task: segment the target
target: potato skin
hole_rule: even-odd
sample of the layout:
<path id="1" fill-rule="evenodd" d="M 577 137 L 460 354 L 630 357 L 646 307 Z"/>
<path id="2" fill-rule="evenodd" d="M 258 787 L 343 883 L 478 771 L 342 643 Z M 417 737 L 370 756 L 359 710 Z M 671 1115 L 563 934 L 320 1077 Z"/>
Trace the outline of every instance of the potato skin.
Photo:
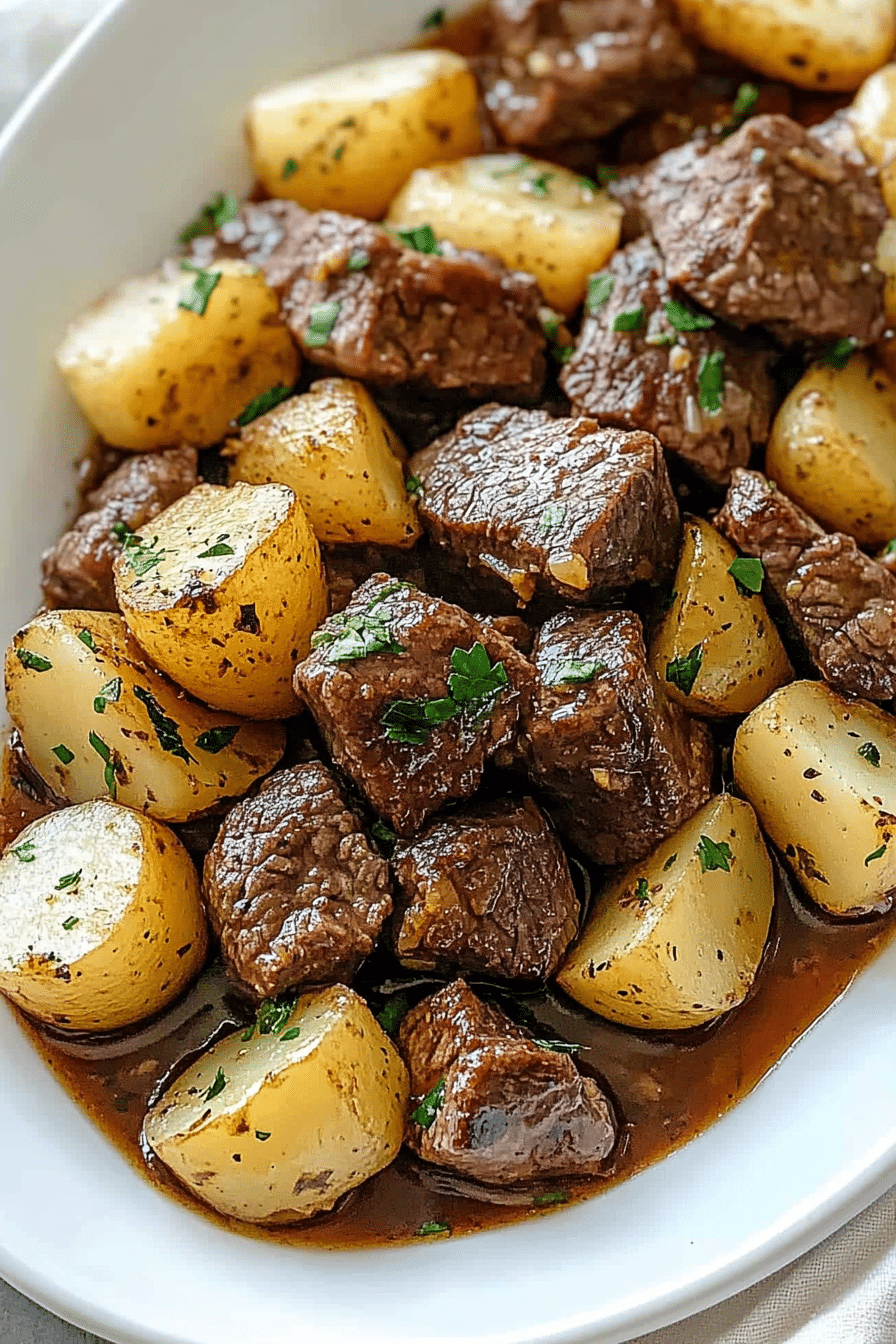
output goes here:
<path id="1" fill-rule="evenodd" d="M 308 392 L 288 400 L 244 427 L 239 439 L 230 440 L 223 453 L 231 459 L 230 480 L 260 484 L 278 481 L 292 488 L 320 542 L 412 546 L 423 531 L 405 486 L 404 470 L 405 450 L 362 384 L 350 379 L 330 378 L 316 381 Z"/>
<path id="2" fill-rule="evenodd" d="M 271 770 L 284 752 L 285 732 L 279 723 L 249 723 L 192 701 L 148 663 L 118 614 L 68 610 L 44 612 L 15 635 L 5 658 L 7 708 L 32 765 L 57 796 L 72 804 L 106 796 L 164 821 L 181 822 L 202 815 L 224 798 L 243 795 L 253 782 Z"/>
<path id="3" fill-rule="evenodd" d="M 842 370 L 823 364 L 813 365 L 787 396 L 774 422 L 766 456 L 766 473 L 793 500 L 830 529 L 848 533 L 864 546 L 880 546 L 896 534 L 896 382 L 863 354 L 856 353 Z"/>
<path id="4" fill-rule="evenodd" d="M 239 260 L 220 260 L 213 267 L 222 275 L 211 293 L 203 316 L 178 306 L 196 277 L 170 261 L 155 273 L 123 282 L 72 322 L 57 354 L 57 364 L 69 389 L 92 428 L 109 444 L 126 450 L 143 451 L 187 443 L 200 448 L 222 440 L 233 421 L 252 399 L 279 383 L 290 387 L 299 375 L 300 357 L 280 316 L 277 298 L 260 273 Z"/>
<path id="5" fill-rule="evenodd" d="M 590 188 L 583 178 L 558 165 L 514 155 L 484 155 L 416 171 L 389 206 L 388 221 L 405 227 L 428 223 L 439 238 L 498 257 L 509 268 L 528 272 L 536 278 L 549 305 L 567 316 L 584 300 L 589 275 L 604 265 L 619 243 L 623 209 L 604 192 Z"/>
<path id="6" fill-rule="evenodd" d="M 476 82 L 465 60 L 451 51 L 434 48 L 381 55 L 301 78 L 258 94 L 249 105 L 246 130 L 254 171 L 270 196 L 293 199 L 310 210 L 331 209 L 373 220 L 381 219 L 391 199 L 414 169 L 478 152 L 481 146 Z"/>
<path id="7" fill-rule="evenodd" d="M 186 1070 L 147 1115 L 143 1133 L 152 1150 L 197 1197 L 232 1218 L 267 1224 L 295 1222 L 332 1207 L 338 1198 L 389 1164 L 397 1154 L 403 1138 L 409 1091 L 408 1070 L 361 998 L 342 985 L 305 995 L 276 1035 L 255 1035 L 247 1042 L 242 1031 L 227 1037 Z"/>
<path id="8" fill-rule="evenodd" d="M 25 1011 L 51 1024 L 75 1030 L 104 1031 L 124 1028 L 160 1011 L 180 993 L 203 966 L 209 940 L 195 864 L 176 836 L 159 822 L 110 801 L 101 799 L 53 812 L 31 824 L 9 845 L 0 860 L 0 990 Z"/>
<path id="9" fill-rule="evenodd" d="M 896 64 L 890 63 L 877 70 L 864 81 L 847 113 L 849 123 L 854 130 L 859 146 L 870 162 L 880 169 L 879 180 L 884 200 L 891 215 L 896 215 Z"/>
<path id="10" fill-rule="evenodd" d="M 280 483 L 255 486 L 241 483 L 229 488 L 201 484 L 158 516 L 147 531 L 161 560 L 148 571 L 134 564 L 127 546 L 113 566 L 116 593 L 127 627 L 155 664 L 179 685 L 209 705 L 250 718 L 270 720 L 296 714 L 300 706 L 292 688 L 293 669 L 309 650 L 311 634 L 327 612 L 327 592 L 318 543 L 292 490 Z"/>
<path id="11" fill-rule="evenodd" d="M 581 935 L 557 975 L 558 984 L 581 1005 L 603 1017 L 642 1030 L 679 1030 L 705 1023 L 737 1006 L 748 994 L 761 961 L 774 907 L 774 883 L 771 863 L 752 807 L 729 794 L 711 800 L 652 854 L 615 879 L 598 899 Z M 706 839 L 729 846 L 728 868 L 705 866 L 700 851 Z"/>
<path id="12" fill-rule="evenodd" d="M 845 699 L 822 682 L 796 681 L 774 693 L 741 724 L 734 743 L 733 764 L 735 783 L 756 809 L 765 831 L 781 850 L 808 897 L 830 914 L 848 919 L 891 909 L 896 891 L 896 723 L 879 707 L 858 699 Z"/>
<path id="13" fill-rule="evenodd" d="M 667 695 L 692 713 L 711 717 L 748 713 L 773 690 L 793 676 L 792 668 L 776 629 L 759 594 L 742 594 L 729 570 L 738 553 L 706 520 L 688 517 L 683 526 L 683 546 L 673 586 L 674 599 L 652 642 L 650 661 Z M 688 695 L 666 676 L 670 662 L 686 656 L 699 644 L 704 654 L 693 687 Z"/>

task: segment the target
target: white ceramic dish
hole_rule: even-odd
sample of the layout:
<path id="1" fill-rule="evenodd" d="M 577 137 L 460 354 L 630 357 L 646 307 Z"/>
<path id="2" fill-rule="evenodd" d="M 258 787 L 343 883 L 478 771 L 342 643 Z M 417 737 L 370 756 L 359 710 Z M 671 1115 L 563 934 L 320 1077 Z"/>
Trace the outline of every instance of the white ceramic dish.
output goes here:
<path id="1" fill-rule="evenodd" d="M 331 1254 L 282 1248 L 230 1235 L 155 1192 L 114 1150 L 55 1082 L 4 1009 L 0 1016 L 0 1272 L 17 1288 L 74 1323 L 124 1344 L 400 1344 L 620 1341 L 700 1309 L 769 1273 L 843 1223 L 896 1179 L 896 1057 L 891 1046 L 896 1007 L 896 951 L 893 945 L 750 1097 L 701 1138 L 656 1167 L 584 1205 L 477 1237 L 382 1251 Z M 269 80 L 409 39 L 427 8 L 427 0 L 252 0 L 120 0 L 89 31 L 40 88 L 0 141 L 0 428 L 4 473 L 0 501 L 0 624 L 3 641 L 36 604 L 38 556 L 64 523 L 72 487 L 69 464 L 84 435 L 54 376 L 51 353 L 68 318 L 112 281 L 152 263 L 171 243 L 175 230 L 214 189 L 249 185 L 238 130 L 246 98 Z"/>

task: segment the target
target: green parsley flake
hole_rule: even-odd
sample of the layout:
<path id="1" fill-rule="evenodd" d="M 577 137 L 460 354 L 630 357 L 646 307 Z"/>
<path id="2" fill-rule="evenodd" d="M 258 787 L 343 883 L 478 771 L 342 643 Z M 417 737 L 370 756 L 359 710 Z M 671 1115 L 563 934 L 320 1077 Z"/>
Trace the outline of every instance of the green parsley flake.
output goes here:
<path id="1" fill-rule="evenodd" d="M 355 273 L 366 269 L 370 264 L 370 257 L 368 253 L 362 249 L 353 249 L 349 255 L 347 262 L 347 271 L 350 273 Z"/>
<path id="2" fill-rule="evenodd" d="M 664 302 L 664 311 L 667 319 L 677 332 L 691 332 L 711 329 L 715 324 L 713 318 L 707 315 L 694 313 L 682 303 L 675 301 Z"/>
<path id="3" fill-rule="evenodd" d="M 447 697 L 430 700 L 399 700 L 390 702 L 380 719 L 389 740 L 418 746 L 426 742 L 434 728 L 459 714 L 472 715 L 474 726 L 479 726 L 492 711 L 508 679 L 503 663 L 492 664 L 487 651 L 478 641 L 469 652 L 456 647 L 451 654 Z"/>
<path id="4" fill-rule="evenodd" d="M 340 161 L 347 147 L 347 142 L 343 142 L 335 147 L 332 153 L 332 158 L 336 161 Z"/>
<path id="5" fill-rule="evenodd" d="M 219 192 L 212 200 L 202 207 L 195 218 L 183 228 L 179 235 L 181 243 L 185 245 L 200 236 L 213 234 L 224 224 L 236 219 L 239 209 L 238 199 L 235 194 L 228 192 Z"/>
<path id="6" fill-rule="evenodd" d="M 545 335 L 549 341 L 553 341 L 563 320 L 561 315 L 554 310 L 549 308 L 543 308 L 540 312 L 540 322 Z"/>
<path id="7" fill-rule="evenodd" d="M 440 28 L 444 25 L 446 17 L 446 12 L 444 8 L 438 8 L 422 20 L 421 25 L 421 31 L 425 32 L 431 30 Z"/>
<path id="8" fill-rule="evenodd" d="M 406 994 L 399 992 L 389 998 L 383 1008 L 377 1015 L 377 1021 L 386 1033 L 394 1036 L 410 1007 L 410 1000 Z"/>
<path id="9" fill-rule="evenodd" d="M 288 157 L 284 162 L 281 174 L 281 180 L 285 181 L 298 172 L 299 168 L 298 161 L 293 157 Z"/>
<path id="10" fill-rule="evenodd" d="M 188 293 L 178 302 L 178 307 L 194 313 L 199 316 L 204 316 L 211 296 L 222 276 L 222 271 L 207 271 L 183 261 L 180 269 L 191 272 L 195 275 Z"/>
<path id="11" fill-rule="evenodd" d="M 709 414 L 718 414 L 722 408 L 724 396 L 725 372 L 725 351 L 717 350 L 708 355 L 703 356 L 700 362 L 697 378 L 698 388 L 698 398 L 701 409 Z"/>
<path id="12" fill-rule="evenodd" d="M 123 555 L 129 565 L 138 578 L 142 578 L 154 568 L 160 564 L 166 552 L 164 548 L 154 549 L 158 543 L 158 536 L 153 536 L 151 543 L 146 543 L 141 536 L 135 533 L 129 533 L 123 540 Z"/>
<path id="13" fill-rule="evenodd" d="M 100 757 L 104 764 L 104 781 L 108 794 L 114 801 L 117 797 L 117 787 L 116 768 L 118 764 L 118 754 L 111 749 L 95 732 L 91 731 L 88 738 L 89 744 Z"/>
<path id="14" fill-rule="evenodd" d="M 52 752 L 63 765 L 69 765 L 74 758 L 74 753 L 64 744 L 59 744 L 52 748 Z"/>
<path id="15" fill-rule="evenodd" d="M 871 741 L 862 744 L 857 750 L 859 755 L 875 768 L 879 768 L 881 763 L 881 758 L 879 750 Z"/>
<path id="16" fill-rule="evenodd" d="M 858 346 L 855 339 L 851 337 L 846 337 L 840 339 L 828 349 L 823 358 L 823 362 L 839 371 L 845 369 L 852 355 Z"/>
<path id="17" fill-rule="evenodd" d="M 542 1194 L 538 1194 L 533 1197 L 533 1205 L 537 1207 L 545 1207 L 566 1204 L 569 1200 L 569 1196 L 568 1192 L 562 1191 L 554 1191 Z"/>
<path id="18" fill-rule="evenodd" d="M 295 1026 L 287 1030 L 280 1038 L 282 1041 L 287 1042 L 299 1038 L 301 1031 L 301 1026 Z"/>
<path id="19" fill-rule="evenodd" d="M 444 1100 L 445 1092 L 445 1079 L 443 1076 L 422 1099 L 418 1105 L 411 1113 L 411 1119 L 423 1129 L 429 1129 L 432 1125 Z"/>
<path id="20" fill-rule="evenodd" d="M 326 345 L 330 339 L 341 309 L 341 303 L 337 301 L 329 301 L 312 306 L 309 313 L 309 323 L 304 335 L 304 343 L 311 348 L 320 348 Z"/>
<path id="21" fill-rule="evenodd" d="M 229 533 L 223 533 L 218 536 L 213 544 L 207 538 L 204 542 L 206 549 L 198 553 L 197 558 L 213 558 L 235 554 L 234 548 L 228 544 Z"/>
<path id="22" fill-rule="evenodd" d="M 677 851 L 671 855 L 669 857 L 663 865 L 663 871 L 667 871 L 673 865 L 676 860 L 678 856 Z"/>
<path id="23" fill-rule="evenodd" d="M 119 701 L 122 689 L 122 677 L 116 677 L 106 682 L 101 688 L 93 703 L 94 713 L 103 714 L 107 703 L 115 703 Z"/>
<path id="24" fill-rule="evenodd" d="M 40 673 L 51 670 L 53 665 L 51 661 L 40 655 L 33 652 L 22 646 L 18 646 L 15 650 L 16 656 L 25 668 Z"/>
<path id="25" fill-rule="evenodd" d="M 635 896 L 640 906 L 650 904 L 649 888 L 647 879 L 643 877 L 639 877 L 636 882 L 635 891 Z"/>
<path id="26" fill-rule="evenodd" d="M 644 324 L 645 308 L 641 305 L 636 308 L 620 312 L 613 320 L 612 328 L 613 332 L 634 332 L 642 328 Z"/>
<path id="27" fill-rule="evenodd" d="M 446 1234 L 450 1236 L 451 1230 L 450 1224 L 436 1221 L 429 1221 L 422 1224 L 413 1235 L 418 1238 L 423 1238 Z"/>
<path id="28" fill-rule="evenodd" d="M 544 537 L 563 523 L 567 510 L 567 505 L 562 502 L 552 502 L 545 507 L 539 519 L 538 526 L 539 537 Z"/>
<path id="29" fill-rule="evenodd" d="M 380 719 L 381 726 L 385 729 L 388 740 L 409 745 L 421 745 L 427 741 L 434 728 L 454 717 L 458 708 L 450 697 L 433 700 L 397 700 L 389 703 Z"/>
<path id="30" fill-rule="evenodd" d="M 740 85 L 736 94 L 729 119 L 721 128 L 721 137 L 726 138 L 738 130 L 757 104 L 759 97 L 759 90 L 754 84 L 745 82 Z"/>
<path id="31" fill-rule="evenodd" d="M 259 1141 L 264 1142 L 270 1139 L 271 1135 L 271 1132 L 267 1132 L 256 1130 L 255 1133 L 255 1138 Z"/>
<path id="32" fill-rule="evenodd" d="M 255 1021 L 243 1033 L 241 1040 L 250 1041 L 257 1030 L 258 1036 L 279 1035 L 285 1029 L 298 1001 L 298 994 L 293 992 L 276 999 L 267 999 L 263 1001 L 257 1012 Z"/>
<path id="33" fill-rule="evenodd" d="M 36 857 L 35 851 L 35 842 L 29 839 L 23 842 L 19 845 L 11 849 L 11 853 L 22 863 L 29 863 L 34 861 Z"/>
<path id="34" fill-rule="evenodd" d="M 61 891 L 69 888 L 76 887 L 80 882 L 82 875 L 83 869 L 80 869 L 75 872 L 64 875 L 56 885 L 55 890 Z"/>
<path id="35" fill-rule="evenodd" d="M 890 557 L 896 554 L 896 537 L 888 541 L 883 551 L 883 555 L 886 557 Z"/>
<path id="36" fill-rule="evenodd" d="M 227 725 L 207 729 L 195 739 L 195 747 L 210 754 L 217 754 L 231 743 L 240 730 L 240 725 Z"/>
<path id="37" fill-rule="evenodd" d="M 177 722 L 165 714 L 155 697 L 143 687 L 136 685 L 134 689 L 134 695 L 146 708 L 148 716 L 162 750 L 186 762 L 196 762 L 194 758 L 185 747 Z"/>
<path id="38" fill-rule="evenodd" d="M 131 528 L 121 520 L 118 520 L 111 525 L 110 530 L 111 535 L 123 545 L 124 545 L 129 537 L 134 535 Z"/>
<path id="39" fill-rule="evenodd" d="M 83 629 L 78 632 L 77 637 L 90 651 L 96 654 L 98 650 L 91 634 L 87 629 Z M 124 527 L 125 524 L 113 524 L 113 531 L 116 526 Z"/>
<path id="40" fill-rule="evenodd" d="M 697 848 L 697 853 L 700 859 L 701 867 L 703 873 L 718 870 L 730 872 L 730 863 L 733 858 L 732 850 L 726 841 L 716 842 L 707 836 L 701 835 Z"/>
<path id="41" fill-rule="evenodd" d="M 541 673 L 541 681 L 548 686 L 554 686 L 566 684 L 584 684 L 593 680 L 597 673 L 606 670 L 607 664 L 593 660 L 583 660 L 569 658 L 549 663 Z"/>
<path id="42" fill-rule="evenodd" d="M 221 1094 L 226 1086 L 228 1081 L 221 1068 L 219 1067 L 213 1082 L 203 1095 L 204 1101 L 209 1102 Z"/>
<path id="43" fill-rule="evenodd" d="M 423 485 L 418 477 L 409 473 L 405 480 L 406 491 L 409 498 L 422 499 L 424 491 Z"/>
<path id="44" fill-rule="evenodd" d="M 479 706 L 488 702 L 488 713 L 508 680 L 503 663 L 492 664 L 487 651 L 478 641 L 469 652 L 456 647 L 452 652 L 450 660 L 452 671 L 448 678 L 449 695 L 458 706 L 470 705 Z"/>
<path id="45" fill-rule="evenodd" d="M 378 847 L 385 857 L 390 857 L 394 851 L 397 839 L 396 833 L 383 822 L 379 820 L 374 822 L 370 829 L 371 836 L 376 842 Z"/>
<path id="46" fill-rule="evenodd" d="M 703 651 L 702 644 L 697 644 L 687 654 L 674 659 L 667 663 L 665 677 L 666 681 L 675 686 L 685 695 L 690 694 L 699 673 L 703 658 Z"/>
<path id="47" fill-rule="evenodd" d="M 762 561 L 756 558 L 744 557 L 737 557 L 728 568 L 728 572 L 735 581 L 739 591 L 744 595 L 758 594 L 761 590 L 765 576 L 764 567 Z"/>
<path id="48" fill-rule="evenodd" d="M 573 1055 L 590 1048 L 579 1044 L 556 1040 L 533 1039 L 533 1044 L 542 1049 L 555 1053 Z"/>
<path id="49" fill-rule="evenodd" d="M 543 172 L 527 182 L 521 185 L 525 188 L 534 196 L 538 198 L 547 198 L 550 194 L 549 184 L 557 175 L 552 172 Z"/>
<path id="50" fill-rule="evenodd" d="M 323 656 L 327 662 L 334 664 L 351 661 L 380 653 L 401 654 L 406 648 L 395 640 L 390 624 L 390 613 L 383 605 L 388 598 L 408 585 L 397 580 L 382 587 L 364 610 L 357 612 L 340 612 L 327 619 L 311 638 L 311 649 L 324 649 Z"/>
<path id="51" fill-rule="evenodd" d="M 442 250 L 434 232 L 432 228 L 427 222 L 405 230 L 396 230 L 396 236 L 404 245 L 420 253 L 438 256 L 442 256 Z"/>
<path id="52" fill-rule="evenodd" d="M 69 916 L 62 924 L 63 930 L 70 931 L 80 922 L 79 917 L 75 916 Z"/>
<path id="53" fill-rule="evenodd" d="M 886 842 L 880 848 L 866 856 L 864 860 L 864 865 L 867 867 L 870 863 L 883 857 L 886 850 Z"/>
<path id="54" fill-rule="evenodd" d="M 239 427 L 244 427 L 282 402 L 291 395 L 292 389 L 283 384 L 277 384 L 266 391 L 253 398 L 237 418 L 236 423 Z"/>

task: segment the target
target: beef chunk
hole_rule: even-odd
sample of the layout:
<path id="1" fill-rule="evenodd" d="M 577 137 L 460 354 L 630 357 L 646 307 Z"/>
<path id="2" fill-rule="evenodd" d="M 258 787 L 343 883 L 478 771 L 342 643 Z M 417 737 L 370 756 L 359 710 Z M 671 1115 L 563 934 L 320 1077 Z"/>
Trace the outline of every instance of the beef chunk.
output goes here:
<path id="1" fill-rule="evenodd" d="M 424 254 L 401 244 L 377 225 L 333 212 L 308 215 L 303 232 L 292 241 L 294 268 L 290 282 L 283 287 L 282 313 L 309 362 L 381 386 L 412 383 L 424 390 L 464 389 L 472 397 L 499 395 L 509 399 L 536 400 L 545 372 L 545 338 L 538 314 L 544 301 L 533 277 L 507 270 L 492 260 L 442 244 L 440 255 Z M 308 332 L 320 305 L 331 305 L 332 330 L 318 334 Z"/>
<path id="2" fill-rule="evenodd" d="M 410 469 L 424 484 L 420 515 L 433 542 L 450 556 L 489 579 L 498 578 L 524 607 L 540 588 L 574 602 L 593 602 L 623 592 L 637 580 L 657 581 L 664 576 L 673 560 L 678 531 L 678 513 L 658 441 L 647 433 L 602 429 L 594 419 L 583 417 L 555 419 L 542 410 L 529 411 L 491 404 L 465 416 L 456 429 L 411 459 Z"/>
<path id="3" fill-rule="evenodd" d="M 494 31 L 493 50 L 477 62 L 487 108 L 503 140 L 508 144 L 536 146 L 555 145 L 564 141 L 602 136 L 638 111 L 664 97 L 662 86 L 694 74 L 695 64 L 692 50 L 674 24 L 667 0 L 490 0 Z"/>
<path id="4" fill-rule="evenodd" d="M 487 759 L 515 738 L 521 712 L 528 704 L 535 678 L 529 663 L 496 631 L 460 609 L 380 573 L 358 588 L 344 612 L 329 619 L 313 637 L 311 655 L 296 669 L 295 686 L 316 719 L 335 761 L 354 781 L 378 814 L 387 819 L 398 834 L 409 835 L 447 801 L 469 797 L 478 788 Z"/>
<path id="5" fill-rule="evenodd" d="M 682 309 L 692 312 L 664 279 L 662 259 L 650 239 L 643 239 L 616 253 L 608 269 L 614 285 L 607 301 L 591 316 L 586 316 L 574 357 L 565 367 L 560 380 L 577 413 L 593 416 L 605 425 L 648 431 L 710 481 L 726 485 L 734 466 L 747 464 L 753 444 L 767 440 L 775 392 L 767 367 L 768 353 L 718 328 L 678 332 L 665 313 L 665 305 L 675 302 L 680 326 Z M 724 393 L 720 412 L 712 414 L 701 409 L 698 376 L 706 358 L 724 359 Z M 642 325 L 634 332 L 613 331 L 615 318 L 639 308 L 644 310 Z M 658 338 L 675 343 L 658 344 Z"/>
<path id="6" fill-rule="evenodd" d="M 122 545 L 111 529 L 120 522 L 133 531 L 138 531 L 197 484 L 197 454 L 195 448 L 183 447 L 152 454 L 129 455 L 86 499 L 87 510 L 42 558 L 44 600 L 48 606 L 108 611 L 118 610 L 112 575 L 113 562 Z"/>
<path id="7" fill-rule="evenodd" d="M 543 626 L 533 656 L 541 682 L 524 725 L 533 776 L 554 803 L 557 824 L 583 851 L 600 863 L 615 865 L 639 859 L 685 822 L 709 797 L 714 748 L 708 730 L 665 697 L 648 665 L 640 620 L 630 612 L 562 612 Z"/>
<path id="8" fill-rule="evenodd" d="M 221 226 L 215 235 L 197 237 L 190 246 L 190 256 L 193 263 L 205 268 L 221 258 L 236 258 L 245 260 L 262 271 L 268 283 L 274 288 L 282 287 L 302 260 L 296 253 L 309 213 L 292 201 L 275 199 L 261 202 L 248 202 L 241 208 L 237 217 Z"/>
<path id="9" fill-rule="evenodd" d="M 389 865 L 372 849 L 327 767 L 316 761 L 280 771 L 267 779 L 256 796 L 243 800 L 227 816 L 205 861 L 203 887 L 212 927 L 219 938 L 225 963 L 233 978 L 259 998 L 270 997 L 297 986 L 350 980 L 370 951 L 391 908 Z"/>
<path id="10" fill-rule="evenodd" d="M 876 339 L 883 329 L 882 277 L 875 267 L 876 246 L 887 216 L 879 189 L 866 172 L 827 149 L 807 131 L 783 115 L 764 115 L 751 118 L 740 130 L 702 154 L 686 146 L 663 156 L 646 180 L 642 194 L 643 209 L 665 261 L 667 278 L 711 311 L 739 326 L 761 323 L 786 342 L 835 339 L 849 334 L 862 344 Z"/>
<path id="11" fill-rule="evenodd" d="M 566 857 L 552 828 L 536 804 L 529 798 L 523 800 L 501 799 L 453 813 L 430 824 L 425 831 L 396 850 L 393 862 L 401 894 L 396 903 L 395 950 L 402 963 L 414 969 L 456 969 L 468 974 L 530 980 L 545 979 L 554 972 L 577 931 L 580 909 Z"/>
<path id="12" fill-rule="evenodd" d="M 409 1069 L 414 1107 L 437 1088 L 434 1119 L 425 1127 L 411 1118 L 406 1138 L 410 1148 L 425 1160 L 489 1185 L 525 1182 L 540 1178 L 600 1174 L 616 1140 L 616 1123 L 610 1103 L 595 1080 L 582 1076 L 569 1056 L 541 1048 L 498 1010 L 481 1002 L 460 979 L 413 1008 L 403 1021 L 398 1042 Z"/>
<path id="13" fill-rule="evenodd" d="M 853 538 L 839 533 L 828 534 L 759 473 L 740 469 L 735 472 L 725 505 L 715 519 L 716 526 L 744 553 L 761 559 L 771 585 L 784 605 L 822 676 L 841 692 L 857 694 L 875 700 L 887 700 L 896 695 L 896 576 L 859 550 Z"/>

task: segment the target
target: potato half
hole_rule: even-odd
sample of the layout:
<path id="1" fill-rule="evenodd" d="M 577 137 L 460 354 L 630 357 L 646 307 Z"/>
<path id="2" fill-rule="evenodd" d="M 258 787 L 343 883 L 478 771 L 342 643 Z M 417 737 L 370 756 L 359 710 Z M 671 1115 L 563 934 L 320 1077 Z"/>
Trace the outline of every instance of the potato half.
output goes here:
<path id="1" fill-rule="evenodd" d="M 87 1032 L 120 1029 L 160 1011 L 179 994 L 202 967 L 207 949 L 207 929 L 194 862 L 174 834 L 160 823 L 108 800 L 100 799 L 50 813 L 22 831 L 0 857 L 0 990 L 21 1008 L 44 1021 Z"/>
<path id="2" fill-rule="evenodd" d="M 861 86 L 849 110 L 848 115 L 860 147 L 870 162 L 880 169 L 880 183 L 885 202 L 891 215 L 896 215 L 896 64 L 891 63 L 874 72 Z"/>
<path id="3" fill-rule="evenodd" d="M 694 713 L 710 716 L 747 713 L 779 685 L 792 678 L 792 668 L 777 631 L 759 594 L 738 583 L 730 570 L 739 563 L 737 552 L 707 521 L 691 517 L 684 523 L 682 552 L 674 582 L 672 606 L 659 627 L 651 648 L 651 663 L 668 696 Z M 683 691 L 681 680 L 670 679 L 669 669 L 686 662 L 696 648 L 700 650 L 695 679 L 688 694 Z M 748 561 L 749 573 L 755 577 L 757 561 Z"/>
<path id="4" fill-rule="evenodd" d="M 783 852 L 807 895 L 830 914 L 852 918 L 889 909 L 896 894 L 896 722 L 876 706 L 861 700 L 846 700 L 822 682 L 797 681 L 775 692 L 743 722 L 734 741 L 733 764 L 736 785 L 753 804 L 768 835 Z"/>
<path id="5" fill-rule="evenodd" d="M 296 714 L 300 706 L 291 686 L 294 665 L 308 653 L 310 636 L 327 612 L 327 591 L 318 544 L 293 491 L 282 484 L 252 485 L 238 484 L 231 488 L 201 484 L 154 519 L 140 545 L 129 537 L 114 565 L 115 590 L 125 620 L 134 637 L 157 666 L 181 686 L 208 704 L 249 718 L 276 719 Z"/>
<path id="6" fill-rule="evenodd" d="M 429 223 L 438 238 L 496 256 L 509 268 L 528 272 L 536 278 L 549 305 L 569 316 L 584 299 L 589 275 L 603 267 L 619 243 L 623 207 L 578 175 L 558 165 L 513 154 L 480 156 L 416 171 L 389 207 L 387 220 L 402 227 Z"/>
<path id="7" fill-rule="evenodd" d="M 392 197 L 415 168 L 475 153 L 481 148 L 476 82 L 464 58 L 446 50 L 431 49 L 384 54 L 310 75 L 258 94 L 249 105 L 246 129 L 254 170 L 269 195 L 293 199 L 310 210 L 331 209 L 371 219 L 380 219 Z"/>
<path id="8" fill-rule="evenodd" d="M 319 541 L 411 546 L 422 532 L 413 503 L 408 497 L 402 464 L 407 454 L 363 385 L 350 379 L 333 378 L 317 381 L 306 394 L 289 399 L 243 428 L 239 439 L 230 440 L 224 451 L 232 460 L 230 480 L 254 483 L 280 482 L 293 489 Z"/>
<path id="9" fill-rule="evenodd" d="M 762 959 L 775 902 L 772 866 L 752 807 L 727 794 L 710 801 L 658 849 L 613 882 L 597 902 L 578 942 L 574 945 L 556 979 L 563 989 L 587 1009 L 626 1026 L 654 1030 L 674 1030 L 696 1026 L 732 1009 L 746 998 Z"/>
<path id="10" fill-rule="evenodd" d="M 803 88 L 827 90 L 849 90 L 857 88 L 865 77 L 889 59 L 896 40 L 896 3 L 892 0 L 673 0 L 676 8 L 686 27 L 706 45 L 727 54 L 771 78 L 784 80 Z"/>
<path id="11" fill-rule="evenodd" d="M 224 1214 L 246 1221 L 276 1223 L 297 1221 L 332 1207 L 339 1197 L 391 1163 L 402 1142 L 409 1091 L 408 1073 L 396 1050 L 361 998 L 345 987 L 338 985 L 304 997 L 271 1035 L 234 1033 L 207 1052 L 178 1079 L 145 1118 L 144 1134 L 152 1150 L 196 1196 Z"/>
<path id="12" fill-rule="evenodd" d="M 260 273 L 239 260 L 221 260 L 208 273 L 181 269 L 180 263 L 170 262 L 154 274 L 125 281 L 72 323 L 57 354 L 58 367 L 89 425 L 109 444 L 128 450 L 148 450 L 187 443 L 202 448 L 223 439 L 233 421 L 252 399 L 276 385 L 292 386 L 299 371 L 299 357 L 288 331 L 280 319 L 278 300 Z M 205 304 L 202 313 L 182 306 L 188 300 L 200 308 Z"/>
<path id="13" fill-rule="evenodd" d="M 775 420 L 767 449 L 766 473 L 793 500 L 828 527 L 852 535 L 862 545 L 879 546 L 896 534 L 896 383 L 864 355 L 856 353 L 841 370 L 822 363 L 811 367 L 786 398 Z"/>
<path id="14" fill-rule="evenodd" d="M 118 614 L 64 610 L 43 613 L 16 634 L 5 658 L 7 708 L 32 765 L 59 797 L 73 804 L 107 796 L 164 821 L 181 822 L 202 814 L 223 799 L 239 796 L 276 765 L 284 749 L 285 734 L 281 724 L 251 723 L 210 709 L 190 699 L 148 663 Z"/>

